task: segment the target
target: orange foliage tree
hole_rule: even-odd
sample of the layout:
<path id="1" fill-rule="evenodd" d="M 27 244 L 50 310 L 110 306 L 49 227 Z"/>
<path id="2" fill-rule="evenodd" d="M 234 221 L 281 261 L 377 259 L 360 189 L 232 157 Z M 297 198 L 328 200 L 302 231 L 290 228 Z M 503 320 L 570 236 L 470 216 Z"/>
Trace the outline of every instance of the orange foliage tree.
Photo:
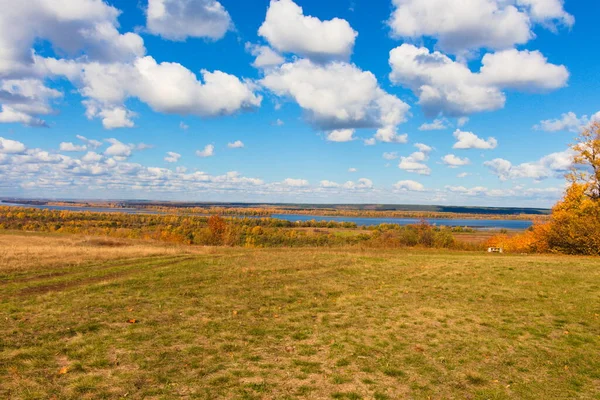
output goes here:
<path id="1" fill-rule="evenodd" d="M 580 134 L 572 146 L 574 154 L 573 165 L 566 177 L 570 184 L 566 190 L 564 197 L 553 207 L 550 222 L 534 226 L 531 230 L 523 234 L 510 237 L 494 237 L 489 244 L 501 245 L 510 251 L 535 251 L 539 252 L 548 251 L 569 254 L 600 255 L 600 121 L 596 121 L 587 126 Z"/>

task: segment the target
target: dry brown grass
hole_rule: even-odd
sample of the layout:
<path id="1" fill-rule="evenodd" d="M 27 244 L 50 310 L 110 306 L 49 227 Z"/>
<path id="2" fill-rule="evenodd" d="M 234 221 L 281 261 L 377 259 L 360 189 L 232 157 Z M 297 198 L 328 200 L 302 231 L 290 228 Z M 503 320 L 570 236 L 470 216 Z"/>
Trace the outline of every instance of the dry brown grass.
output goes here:
<path id="1" fill-rule="evenodd" d="M 200 254 L 214 251 L 209 248 L 182 246 L 131 240 L 101 238 L 88 236 L 68 235 L 52 235 L 40 233 L 27 233 L 20 232 L 12 234 L 0 234 L 0 272 L 13 274 L 34 269 L 45 269 L 51 267 L 69 267 L 103 261 L 122 259 L 127 259 L 187 254 L 193 253 Z"/>

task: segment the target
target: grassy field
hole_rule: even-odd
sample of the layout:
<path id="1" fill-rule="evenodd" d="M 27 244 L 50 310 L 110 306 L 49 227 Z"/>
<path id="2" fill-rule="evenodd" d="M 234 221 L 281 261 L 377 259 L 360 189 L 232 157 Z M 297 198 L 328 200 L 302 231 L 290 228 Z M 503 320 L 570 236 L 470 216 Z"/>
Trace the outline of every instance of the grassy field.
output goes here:
<path id="1" fill-rule="evenodd" d="M 177 247 L 134 242 L 18 233 L 0 235 L 0 398 L 17 399 L 153 398 L 321 399 L 600 399 L 600 259 L 556 256 L 526 256 L 422 250 L 264 249 Z"/>

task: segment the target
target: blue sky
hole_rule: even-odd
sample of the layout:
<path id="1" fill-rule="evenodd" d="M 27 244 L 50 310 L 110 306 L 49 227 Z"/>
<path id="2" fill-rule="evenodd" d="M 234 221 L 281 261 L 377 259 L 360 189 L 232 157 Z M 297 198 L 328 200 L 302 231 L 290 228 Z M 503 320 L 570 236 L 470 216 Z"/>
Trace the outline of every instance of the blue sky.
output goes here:
<path id="1" fill-rule="evenodd" d="M 106 199 L 151 199 L 205 201 L 399 203 L 548 207 L 561 196 L 571 157 L 568 147 L 579 130 L 600 115 L 597 39 L 594 17 L 600 10 L 598 2 L 566 0 L 377 0 L 304 1 L 124 0 L 33 0 L 22 5 L 0 1 L 4 11 L 0 21 L 0 196 Z"/>

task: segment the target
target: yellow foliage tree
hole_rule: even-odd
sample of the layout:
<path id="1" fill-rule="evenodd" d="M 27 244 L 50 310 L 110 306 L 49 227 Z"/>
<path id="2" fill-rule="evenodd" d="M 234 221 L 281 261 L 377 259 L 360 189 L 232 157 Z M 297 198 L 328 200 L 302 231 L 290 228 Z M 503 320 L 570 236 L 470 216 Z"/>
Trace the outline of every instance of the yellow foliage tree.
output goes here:
<path id="1" fill-rule="evenodd" d="M 566 190 L 564 197 L 553 207 L 549 223 L 535 225 L 532 229 L 522 234 L 509 237 L 500 235 L 490 239 L 489 244 L 504 247 L 507 251 L 526 252 L 544 252 L 548 251 L 569 254 L 600 255 L 600 121 L 592 123 L 582 130 L 575 143 L 571 146 L 574 154 L 572 167 L 566 177 L 570 184 Z"/>

